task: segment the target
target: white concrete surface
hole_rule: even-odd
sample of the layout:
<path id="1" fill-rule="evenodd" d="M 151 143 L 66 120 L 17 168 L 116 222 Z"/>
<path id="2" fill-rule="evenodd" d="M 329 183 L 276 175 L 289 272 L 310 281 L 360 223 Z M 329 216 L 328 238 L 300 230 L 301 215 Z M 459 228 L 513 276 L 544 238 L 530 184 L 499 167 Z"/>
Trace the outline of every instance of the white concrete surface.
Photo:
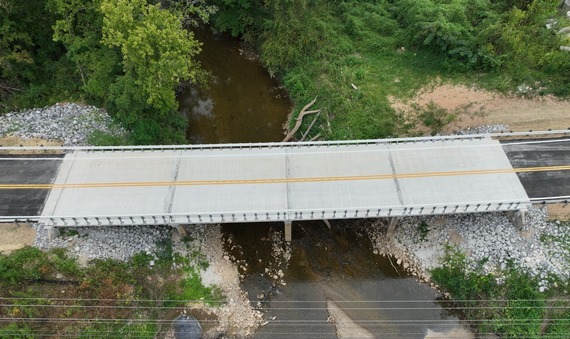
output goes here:
<path id="1" fill-rule="evenodd" d="M 53 226 L 127 224 L 201 223 L 237 222 L 399 216 L 406 215 L 517 210 L 531 204 L 499 143 L 490 139 L 339 145 L 291 146 L 264 148 L 198 149 L 158 151 L 92 152 L 77 151 L 66 156 L 42 214 L 43 221 Z"/>

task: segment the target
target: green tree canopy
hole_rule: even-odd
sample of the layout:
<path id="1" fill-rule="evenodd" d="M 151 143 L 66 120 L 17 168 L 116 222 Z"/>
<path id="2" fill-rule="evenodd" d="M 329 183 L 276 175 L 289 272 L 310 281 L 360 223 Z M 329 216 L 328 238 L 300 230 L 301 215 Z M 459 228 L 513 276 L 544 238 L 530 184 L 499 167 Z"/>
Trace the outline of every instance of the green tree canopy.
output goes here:
<path id="1" fill-rule="evenodd" d="M 192 33 L 183 28 L 183 14 L 174 7 L 164 9 L 145 0 L 49 0 L 49 8 L 59 17 L 54 27 L 54 39 L 63 43 L 67 50 L 67 55 L 76 65 L 86 95 L 97 103 L 104 106 L 129 128 L 134 130 L 135 142 L 140 143 L 156 142 L 167 143 L 184 141 L 184 125 L 177 113 L 176 90 L 181 81 L 195 81 L 199 73 L 199 66 L 194 60 L 194 56 L 200 52 L 200 43 L 194 39 Z"/>
<path id="2" fill-rule="evenodd" d="M 135 86 L 140 90 L 145 102 L 160 113 L 176 110 L 178 106 L 175 96 L 175 89 L 181 81 L 196 80 L 197 74 L 196 64 L 192 59 L 200 50 L 200 43 L 193 39 L 192 33 L 182 29 L 181 24 L 183 15 L 160 9 L 159 5 L 149 5 L 146 0 L 104 0 L 101 5 L 101 10 L 104 16 L 102 29 L 103 35 L 102 44 L 109 47 L 115 47 L 120 49 L 124 74 L 120 76 L 132 78 L 128 83 Z"/>

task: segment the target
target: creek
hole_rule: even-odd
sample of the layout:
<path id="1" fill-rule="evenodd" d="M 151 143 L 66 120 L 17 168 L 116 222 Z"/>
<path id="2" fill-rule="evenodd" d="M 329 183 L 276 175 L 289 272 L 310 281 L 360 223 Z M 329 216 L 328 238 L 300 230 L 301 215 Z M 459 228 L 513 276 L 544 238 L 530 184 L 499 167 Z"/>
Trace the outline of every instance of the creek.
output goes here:
<path id="1" fill-rule="evenodd" d="M 322 222 L 293 222 L 293 240 L 289 245 L 279 244 L 282 248 L 289 246 L 290 259 L 276 263 L 275 233 L 283 237 L 283 225 L 276 223 L 228 224 L 223 226 L 223 234 L 227 246 L 225 250 L 240 264 L 247 263 L 240 286 L 248 293 L 253 306 L 261 305 L 269 323 L 259 329 L 255 336 L 260 338 L 297 337 L 335 337 L 337 328 L 330 320 L 326 302 L 332 301 L 356 324 L 375 337 L 424 338 L 428 328 L 441 331 L 457 325 L 460 321 L 446 310 L 438 300 L 442 296 L 427 285 L 403 273 L 403 269 L 395 265 L 388 259 L 375 254 L 365 230 L 368 220 L 331 221 L 331 230 Z M 212 75 L 207 89 L 187 88 L 180 97 L 181 111 L 189 120 L 188 139 L 192 143 L 270 142 L 282 140 L 284 125 L 291 108 L 287 95 L 262 67 L 253 54 L 238 41 L 229 37 L 210 33 L 205 29 L 199 29 L 195 35 L 203 44 L 203 51 L 199 58 L 204 68 Z M 268 275 L 266 269 L 272 265 L 275 270 L 282 269 L 281 284 Z"/>

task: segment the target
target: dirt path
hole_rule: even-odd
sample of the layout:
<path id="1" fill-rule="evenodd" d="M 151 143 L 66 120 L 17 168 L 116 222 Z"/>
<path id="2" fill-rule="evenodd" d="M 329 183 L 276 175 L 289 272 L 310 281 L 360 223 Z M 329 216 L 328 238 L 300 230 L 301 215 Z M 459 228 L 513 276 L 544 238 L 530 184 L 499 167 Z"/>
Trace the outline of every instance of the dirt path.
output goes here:
<path id="1" fill-rule="evenodd" d="M 530 98 L 506 96 L 488 91 L 465 86 L 444 84 L 433 87 L 429 86 L 420 91 L 417 96 L 408 101 L 392 100 L 392 106 L 405 114 L 410 114 L 414 105 L 425 107 L 431 102 L 457 115 L 456 120 L 446 127 L 442 133 L 451 133 L 456 130 L 483 125 L 503 124 L 508 125 L 510 130 L 517 131 L 558 129 L 570 129 L 570 100 L 560 100 L 550 96 Z"/>
<path id="2" fill-rule="evenodd" d="M 34 243 L 36 232 L 29 225 L 25 224 L 0 224 L 0 253 L 4 254 L 8 254 L 12 251 Z"/>

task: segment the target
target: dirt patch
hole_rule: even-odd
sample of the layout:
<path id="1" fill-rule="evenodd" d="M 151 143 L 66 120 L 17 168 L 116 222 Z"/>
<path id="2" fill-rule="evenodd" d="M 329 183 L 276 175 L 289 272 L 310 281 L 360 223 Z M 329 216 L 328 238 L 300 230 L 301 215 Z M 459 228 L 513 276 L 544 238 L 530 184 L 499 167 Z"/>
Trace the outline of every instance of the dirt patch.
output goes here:
<path id="1" fill-rule="evenodd" d="M 36 232 L 33 228 L 26 224 L 0 224 L 0 253 L 7 254 L 14 250 L 33 244 L 35 239 Z"/>
<path id="2" fill-rule="evenodd" d="M 392 107 L 403 114 L 410 122 L 417 118 L 417 111 L 428 106 L 432 102 L 437 106 L 446 110 L 456 116 L 455 120 L 443 129 L 442 133 L 446 134 L 476 126 L 501 124 L 508 125 L 510 130 L 517 131 L 558 129 L 570 129 L 570 100 L 560 100 L 551 96 L 527 98 L 516 96 L 507 96 L 492 92 L 462 85 L 443 84 L 435 86 L 431 85 L 422 89 L 416 97 L 406 101 L 391 99 Z"/>
<path id="3" fill-rule="evenodd" d="M 61 146 L 64 144 L 60 141 L 39 139 L 39 138 L 24 139 L 14 136 L 5 136 L 0 138 L 0 145 L 5 147 L 22 146 Z"/>
<path id="4" fill-rule="evenodd" d="M 61 146 L 64 144 L 60 141 L 39 139 L 40 138 L 23 139 L 19 137 L 13 136 L 4 136 L 0 138 L 0 147 L 16 147 L 20 146 L 25 147 L 50 146 Z M 39 150 L 33 151 L 27 150 L 17 151 L 19 150 L 10 151 L 6 151 L 0 150 L 0 154 L 47 154 L 58 153 L 58 151 L 52 150 Z"/>
<path id="5" fill-rule="evenodd" d="M 548 218 L 550 220 L 570 221 L 570 204 L 549 204 L 548 206 L 547 204 Z"/>

